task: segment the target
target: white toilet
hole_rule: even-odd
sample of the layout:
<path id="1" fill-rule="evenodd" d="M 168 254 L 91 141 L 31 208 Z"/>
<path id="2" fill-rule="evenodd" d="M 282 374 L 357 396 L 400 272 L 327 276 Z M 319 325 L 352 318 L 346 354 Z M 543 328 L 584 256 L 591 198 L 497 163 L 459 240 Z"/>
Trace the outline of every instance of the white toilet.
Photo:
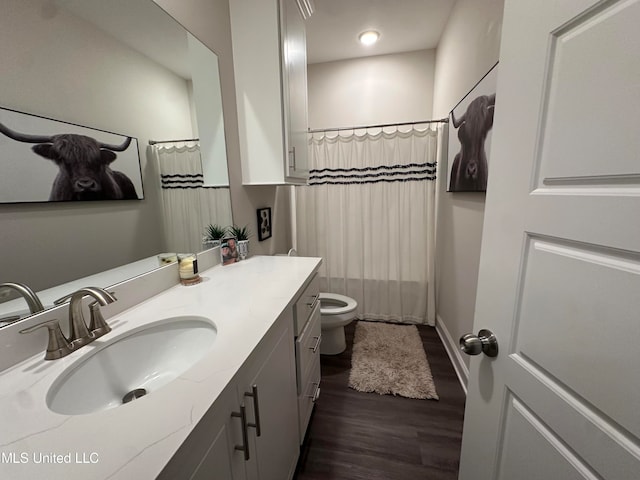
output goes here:
<path id="1" fill-rule="evenodd" d="M 355 318 L 357 306 L 357 301 L 352 298 L 339 294 L 320 292 L 319 296 L 321 311 L 321 324 L 322 338 L 320 346 L 320 353 L 324 355 L 336 355 L 342 353 L 346 348 L 346 343 L 344 327 L 350 323 Z M 297 256 L 296 250 L 292 248 L 288 251 L 288 256 Z"/>
<path id="2" fill-rule="evenodd" d="M 355 318 L 357 306 L 357 302 L 352 298 L 338 294 L 321 292 L 319 296 L 321 311 L 321 322 L 322 340 L 320 346 L 320 353 L 326 355 L 336 355 L 342 353 L 346 348 L 346 344 L 344 327 L 351 322 Z"/>

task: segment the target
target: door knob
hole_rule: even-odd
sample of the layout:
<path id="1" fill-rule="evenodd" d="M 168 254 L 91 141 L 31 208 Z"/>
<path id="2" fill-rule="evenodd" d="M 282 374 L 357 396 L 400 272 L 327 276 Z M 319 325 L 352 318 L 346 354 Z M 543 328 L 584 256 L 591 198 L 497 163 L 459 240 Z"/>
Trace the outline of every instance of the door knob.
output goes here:
<path id="1" fill-rule="evenodd" d="M 463 352 L 469 355 L 476 355 L 483 353 L 490 357 L 496 357 L 498 354 L 498 344 L 496 336 L 490 331 L 486 329 L 481 329 L 477 336 L 473 334 L 465 334 L 460 339 L 460 347 Z"/>

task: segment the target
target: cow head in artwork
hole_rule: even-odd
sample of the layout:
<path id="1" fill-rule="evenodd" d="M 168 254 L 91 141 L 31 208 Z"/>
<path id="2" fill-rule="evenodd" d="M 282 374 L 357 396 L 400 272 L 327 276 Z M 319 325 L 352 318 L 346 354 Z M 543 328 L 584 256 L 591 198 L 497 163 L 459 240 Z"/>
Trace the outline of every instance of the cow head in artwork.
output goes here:
<path id="1" fill-rule="evenodd" d="M 35 144 L 31 149 L 37 154 L 54 162 L 58 166 L 59 170 L 52 187 L 49 200 L 54 201 L 138 199 L 133 182 L 121 172 L 111 170 L 110 165 L 117 157 L 116 152 L 126 151 L 132 140 L 129 136 L 121 145 L 112 145 L 99 142 L 91 137 L 75 134 L 60 134 L 47 136 L 26 134 L 14 131 L 0 122 L 0 132 L 16 141 Z"/>

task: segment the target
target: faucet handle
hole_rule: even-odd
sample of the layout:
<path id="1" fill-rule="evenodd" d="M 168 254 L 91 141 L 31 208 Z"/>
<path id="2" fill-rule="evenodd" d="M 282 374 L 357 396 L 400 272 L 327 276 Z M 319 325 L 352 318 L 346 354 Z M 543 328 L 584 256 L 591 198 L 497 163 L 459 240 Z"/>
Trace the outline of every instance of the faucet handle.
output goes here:
<path id="1" fill-rule="evenodd" d="M 53 301 L 53 304 L 57 306 L 62 304 L 70 300 L 73 293 L 66 295 Z"/>
<path id="2" fill-rule="evenodd" d="M 107 323 L 102 314 L 100 309 L 100 305 L 98 301 L 95 301 L 89 304 L 90 313 L 91 317 L 90 321 L 89 330 L 94 337 L 94 338 L 98 338 L 110 332 L 112 329 Z"/>
<path id="3" fill-rule="evenodd" d="M 59 323 L 57 319 L 53 319 L 45 322 L 40 323 L 28 328 L 19 331 L 19 333 L 24 334 L 30 333 L 41 328 L 48 328 L 49 334 L 48 343 L 45 355 L 45 360 L 52 360 L 61 358 L 69 354 L 73 351 L 73 345 L 69 343 L 62 333 Z"/>

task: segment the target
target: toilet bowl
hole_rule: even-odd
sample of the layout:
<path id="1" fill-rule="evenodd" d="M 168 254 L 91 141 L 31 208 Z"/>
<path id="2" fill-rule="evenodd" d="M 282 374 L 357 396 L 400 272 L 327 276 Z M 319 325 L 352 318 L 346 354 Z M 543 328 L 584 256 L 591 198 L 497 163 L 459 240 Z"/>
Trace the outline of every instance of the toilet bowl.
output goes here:
<path id="1" fill-rule="evenodd" d="M 321 324 L 322 340 L 320 346 L 320 353 L 324 355 L 336 355 L 342 353 L 346 348 L 346 343 L 344 327 L 350 323 L 356 317 L 357 302 L 355 299 L 339 294 L 320 292 L 319 296 L 321 313 Z M 297 256 L 297 252 L 293 247 L 288 251 L 287 256 Z"/>
<path id="2" fill-rule="evenodd" d="M 346 343 L 344 327 L 354 319 L 356 314 L 357 302 L 352 298 L 338 294 L 321 292 L 319 296 L 321 313 L 321 320 L 322 340 L 320 346 L 320 353 L 326 355 L 336 355 L 342 353 L 346 348 Z"/>

